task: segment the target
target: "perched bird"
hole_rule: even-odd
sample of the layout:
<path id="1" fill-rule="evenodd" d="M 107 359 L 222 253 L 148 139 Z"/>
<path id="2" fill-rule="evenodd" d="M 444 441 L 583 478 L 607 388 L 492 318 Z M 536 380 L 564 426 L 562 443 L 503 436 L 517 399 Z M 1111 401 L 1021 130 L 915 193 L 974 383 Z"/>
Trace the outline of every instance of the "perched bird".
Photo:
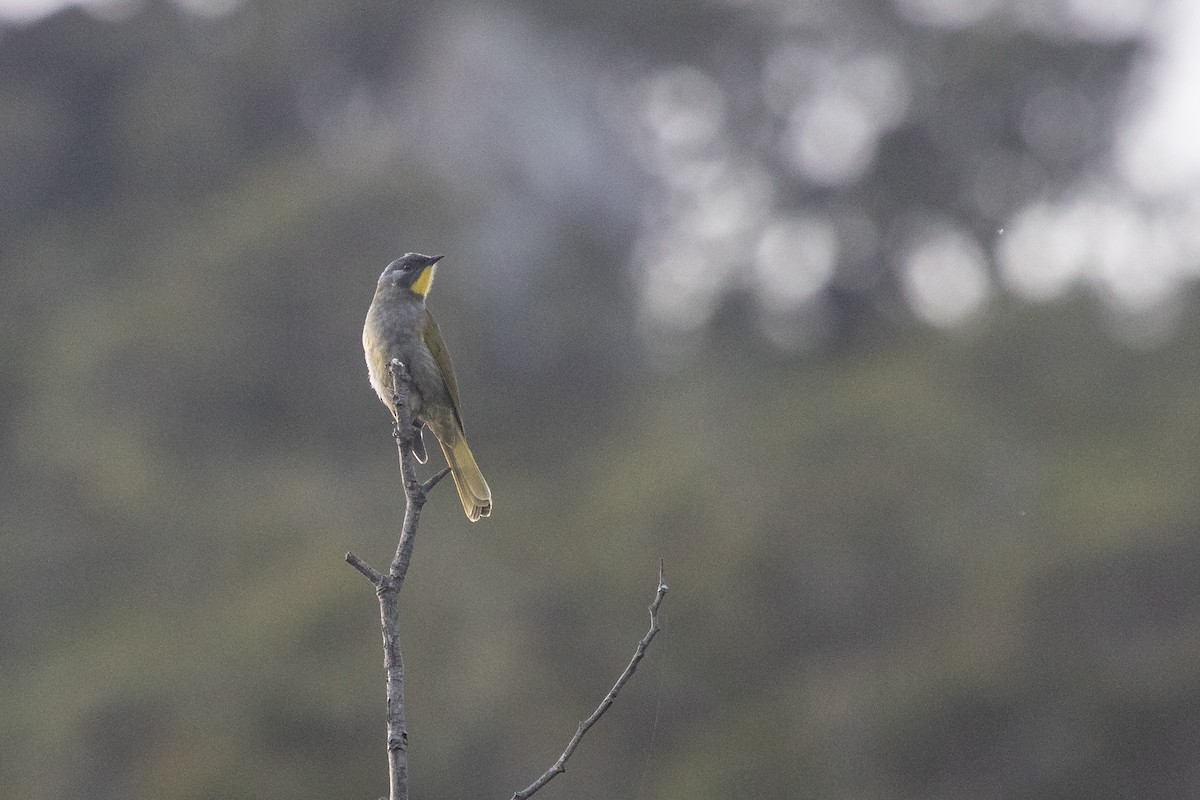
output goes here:
<path id="1" fill-rule="evenodd" d="M 437 438 L 449 467 L 466 515 L 473 522 L 490 515 L 492 505 L 491 492 L 466 441 L 456 378 L 450 358 L 437 324 L 426 307 L 426 301 L 440 257 L 409 253 L 387 265 L 380 277 L 363 329 L 363 344 L 372 388 L 396 418 L 398 413 L 392 402 L 391 359 L 398 359 L 408 368 L 414 388 L 410 400 L 418 425 L 427 426 Z M 425 456 L 419 427 L 414 440 L 414 452 L 423 464 Z"/>

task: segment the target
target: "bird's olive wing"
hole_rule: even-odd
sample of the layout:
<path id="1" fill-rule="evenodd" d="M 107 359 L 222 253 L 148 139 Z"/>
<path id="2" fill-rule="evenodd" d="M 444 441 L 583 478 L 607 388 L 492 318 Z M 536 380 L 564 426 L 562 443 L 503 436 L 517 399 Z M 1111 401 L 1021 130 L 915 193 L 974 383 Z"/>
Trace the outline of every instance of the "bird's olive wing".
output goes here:
<path id="1" fill-rule="evenodd" d="M 455 417 L 461 430 L 466 431 L 463 423 L 457 383 L 450 356 L 440 333 L 439 327 L 430 313 L 426 311 L 423 340 L 433 357 L 443 378 L 452 402 Z"/>

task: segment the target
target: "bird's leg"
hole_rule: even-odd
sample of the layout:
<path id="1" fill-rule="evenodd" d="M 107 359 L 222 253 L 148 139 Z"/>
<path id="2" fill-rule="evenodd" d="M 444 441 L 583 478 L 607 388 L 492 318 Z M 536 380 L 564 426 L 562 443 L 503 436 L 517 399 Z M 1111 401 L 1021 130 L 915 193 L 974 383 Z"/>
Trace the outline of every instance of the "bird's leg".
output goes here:
<path id="1" fill-rule="evenodd" d="M 413 422 L 412 441 L 412 449 L 415 459 L 421 464 L 425 464 L 428 459 L 422 436 L 423 424 L 420 420 L 414 418 Z"/>

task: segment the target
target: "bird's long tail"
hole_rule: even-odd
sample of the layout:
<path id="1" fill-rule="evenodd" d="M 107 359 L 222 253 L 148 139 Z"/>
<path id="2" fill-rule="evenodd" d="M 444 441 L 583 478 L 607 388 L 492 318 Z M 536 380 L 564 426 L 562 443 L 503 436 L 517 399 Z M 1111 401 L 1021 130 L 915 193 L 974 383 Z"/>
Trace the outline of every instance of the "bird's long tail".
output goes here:
<path id="1" fill-rule="evenodd" d="M 442 445 L 444 455 L 449 466 L 465 512 L 469 520 L 473 522 L 490 515 L 492 507 L 492 501 L 490 489 L 480 470 L 464 437 L 459 436 L 451 446 Z"/>

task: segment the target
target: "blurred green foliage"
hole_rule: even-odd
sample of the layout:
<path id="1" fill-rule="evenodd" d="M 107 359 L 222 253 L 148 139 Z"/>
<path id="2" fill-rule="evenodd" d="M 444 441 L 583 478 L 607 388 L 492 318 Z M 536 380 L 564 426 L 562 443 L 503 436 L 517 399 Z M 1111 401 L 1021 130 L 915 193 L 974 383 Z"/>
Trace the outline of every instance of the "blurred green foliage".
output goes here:
<path id="1" fill-rule="evenodd" d="M 3 155 L 0 320 L 0 736 L 0 796 L 18 798 L 376 797 L 384 783 L 381 659 L 375 598 L 341 558 L 347 549 L 381 565 L 394 549 L 403 502 L 387 416 L 367 385 L 358 332 L 379 269 L 405 248 L 449 253 L 431 300 L 455 356 L 472 443 L 497 498 L 493 518 L 470 527 L 446 487 L 428 505 L 403 598 L 413 788 L 415 797 L 504 797 L 545 770 L 616 676 L 644 630 L 659 557 L 672 589 L 663 611 L 664 631 L 626 691 L 544 796 L 664 798 L 1180 797 L 1199 785 L 1190 748 L 1200 721 L 1199 506 L 1190 477 L 1200 473 L 1200 324 L 1187 312 L 1175 337 L 1153 351 L 1117 346 L 1087 300 L 1031 308 L 1005 299 L 955 334 L 936 333 L 850 303 L 842 337 L 810 352 L 779 353 L 752 336 L 749 314 L 732 303 L 690 357 L 661 363 L 641 349 L 619 234 L 573 210 L 545 225 L 535 249 L 504 240 L 503 270 L 454 246 L 490 235 L 472 186 L 450 182 L 415 151 L 349 167 L 297 119 L 313 74 L 374 75 L 418 61 L 422 14 L 379 3 L 366 15 L 330 3 L 262 3 L 210 24 L 156 2 L 126 22 L 101 22 L 75 10 L 0 38 Z M 587 24 L 616 37 L 622 26 L 585 15 Z M 504 257 L 529 252 L 529 273 Z"/>

